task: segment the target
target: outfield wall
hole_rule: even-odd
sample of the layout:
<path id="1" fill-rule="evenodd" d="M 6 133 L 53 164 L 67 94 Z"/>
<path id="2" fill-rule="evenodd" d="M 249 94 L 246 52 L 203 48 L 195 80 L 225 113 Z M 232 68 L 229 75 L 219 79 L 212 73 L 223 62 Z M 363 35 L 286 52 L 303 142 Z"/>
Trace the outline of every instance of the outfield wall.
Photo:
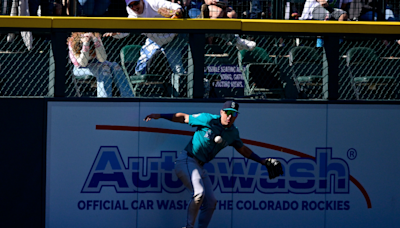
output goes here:
<path id="1" fill-rule="evenodd" d="M 2 109 L 0 113 L 1 126 L 0 137 L 1 152 L 0 167 L 1 178 L 2 184 L 0 197 L 1 207 L 1 212 L 0 227 L 31 227 L 33 228 L 44 227 L 45 204 L 45 140 L 46 132 L 45 128 L 46 122 L 46 105 L 47 101 L 44 99 L 8 99 L 2 98 L 0 102 Z"/>
<path id="2" fill-rule="evenodd" d="M 210 227 L 263 227 L 267 224 L 273 227 L 395 227 L 400 221 L 398 216 L 400 209 L 398 204 L 399 192 L 398 174 L 400 170 L 397 164 L 399 143 L 396 135 L 399 125 L 400 106 L 377 104 L 277 103 L 242 103 L 236 125 L 240 128 L 241 137 L 247 145 L 262 157 L 275 157 L 280 159 L 285 169 L 285 176 L 270 181 L 261 165 L 244 159 L 230 147 L 225 149 L 206 167 L 213 181 L 216 195 L 219 202 Z M 147 114 L 156 112 L 171 113 L 176 112 L 197 113 L 202 112 L 219 113 L 221 103 L 167 102 L 49 102 L 47 114 L 46 206 L 45 227 L 184 227 L 186 202 L 190 196 L 173 173 L 173 161 L 189 140 L 194 129 L 187 125 L 161 120 L 146 122 L 142 121 Z"/>

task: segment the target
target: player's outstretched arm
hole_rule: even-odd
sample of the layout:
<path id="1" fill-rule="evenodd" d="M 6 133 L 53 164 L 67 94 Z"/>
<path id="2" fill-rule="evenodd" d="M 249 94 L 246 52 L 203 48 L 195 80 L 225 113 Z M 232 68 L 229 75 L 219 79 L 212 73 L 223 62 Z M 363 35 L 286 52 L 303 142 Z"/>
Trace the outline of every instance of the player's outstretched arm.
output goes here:
<path id="1" fill-rule="evenodd" d="M 245 157 L 255 161 L 263 165 L 267 168 L 270 180 L 271 179 L 273 179 L 281 175 L 283 175 L 283 171 L 281 163 L 276 159 L 270 158 L 266 159 L 262 159 L 249 148 L 244 145 L 240 148 L 236 148 L 237 151 Z"/>
<path id="2" fill-rule="evenodd" d="M 255 161 L 263 165 L 265 165 L 265 160 L 261 158 L 256 154 L 249 148 L 247 146 L 243 145 L 243 146 L 239 148 L 235 148 L 241 155 L 247 158 Z"/>
<path id="3" fill-rule="evenodd" d="M 173 122 L 184 123 L 188 123 L 189 121 L 189 115 L 184 113 L 176 113 L 174 114 L 153 114 L 147 115 L 144 119 L 144 121 L 148 122 L 149 121 L 152 119 L 157 119 L 161 118 L 169 120 Z"/>

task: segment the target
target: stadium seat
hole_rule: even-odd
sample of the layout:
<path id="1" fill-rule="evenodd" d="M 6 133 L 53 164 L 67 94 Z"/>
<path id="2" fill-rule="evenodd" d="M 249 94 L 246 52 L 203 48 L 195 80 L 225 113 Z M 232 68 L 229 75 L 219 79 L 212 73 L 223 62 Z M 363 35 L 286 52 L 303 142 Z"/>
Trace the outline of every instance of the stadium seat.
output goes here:
<path id="1" fill-rule="evenodd" d="M 127 45 L 122 48 L 120 52 L 121 64 L 123 70 L 125 74 L 130 80 L 134 88 L 134 93 L 135 97 L 140 96 L 152 97 L 157 96 L 169 96 L 170 92 L 168 91 L 168 87 L 173 88 L 167 84 L 169 83 L 168 77 L 164 74 L 159 73 L 155 74 L 150 73 L 144 74 L 139 75 L 135 74 L 135 67 L 140 55 L 140 51 L 142 46 L 138 45 Z M 168 73 L 168 70 L 164 71 Z M 161 65 L 159 68 L 161 69 Z"/>
<path id="2" fill-rule="evenodd" d="M 72 74 L 72 78 L 77 97 L 88 96 L 93 96 L 96 87 L 96 78 L 92 75 L 88 75 L 76 76 Z"/>
<path id="3" fill-rule="evenodd" d="M 96 77 L 90 74 L 83 74 L 78 76 L 74 75 L 73 70 L 73 66 L 71 62 L 69 62 L 70 69 L 69 70 L 73 84 L 73 85 L 75 92 L 75 96 L 78 97 L 87 97 L 96 96 L 97 85 L 96 81 L 97 83 Z"/>
<path id="4" fill-rule="evenodd" d="M 252 51 L 242 50 L 238 52 L 238 58 L 239 66 L 241 70 L 244 77 L 245 83 L 245 96 L 260 95 L 269 98 L 284 98 L 284 93 L 283 82 L 279 76 L 278 66 L 275 64 L 273 59 L 269 57 L 269 55 L 265 49 L 257 47 Z"/>
<path id="5" fill-rule="evenodd" d="M 356 99 L 397 99 L 399 96 L 399 83 L 398 74 L 399 64 L 393 64 L 394 61 L 390 60 L 384 60 L 379 57 L 372 48 L 364 47 L 355 47 L 348 50 L 346 58 L 346 64 L 352 88 Z"/>
<path id="6" fill-rule="evenodd" d="M 323 98 L 322 89 L 323 85 L 322 62 L 322 56 L 315 48 L 307 46 L 297 46 L 290 49 L 289 54 L 289 74 L 291 78 L 294 82 L 296 86 L 298 93 L 299 98 Z"/>

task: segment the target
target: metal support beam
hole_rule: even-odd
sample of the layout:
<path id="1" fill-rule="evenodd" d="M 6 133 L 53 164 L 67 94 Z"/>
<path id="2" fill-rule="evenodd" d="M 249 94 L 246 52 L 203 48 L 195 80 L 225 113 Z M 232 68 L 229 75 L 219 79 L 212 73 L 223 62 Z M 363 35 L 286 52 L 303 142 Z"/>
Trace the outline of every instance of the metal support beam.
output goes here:
<path id="1" fill-rule="evenodd" d="M 188 85 L 188 98 L 203 98 L 204 92 L 204 85 L 203 81 L 204 75 L 204 63 L 205 33 L 189 33 L 189 49 L 188 72 L 188 77 L 187 81 Z"/>
<path id="2" fill-rule="evenodd" d="M 66 46 L 66 41 L 68 37 L 68 33 L 64 32 L 52 32 L 51 39 L 51 52 L 52 56 L 50 56 L 50 63 L 49 82 L 55 85 L 53 89 L 49 88 L 50 93 L 54 93 L 54 97 L 65 97 L 66 71 L 68 53 L 68 50 Z"/>
<path id="3" fill-rule="evenodd" d="M 324 98 L 331 100 L 337 100 L 339 97 L 339 57 L 340 59 L 339 52 L 339 36 L 324 36 L 324 61 L 323 65 L 324 67 L 323 71 L 325 76 L 323 80 L 323 86 Z"/>

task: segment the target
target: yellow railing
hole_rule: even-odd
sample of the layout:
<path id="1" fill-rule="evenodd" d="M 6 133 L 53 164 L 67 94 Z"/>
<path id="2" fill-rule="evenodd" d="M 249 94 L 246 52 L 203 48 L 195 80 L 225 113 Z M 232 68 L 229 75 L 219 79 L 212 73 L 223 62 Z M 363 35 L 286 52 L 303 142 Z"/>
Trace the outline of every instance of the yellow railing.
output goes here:
<path id="1" fill-rule="evenodd" d="M 152 19 L 148 18 L 122 18 L 100 17 L 92 17 L 88 18 L 82 17 L 38 17 L 20 16 L 16 17 L 4 16 L 0 16 L 0 27 L 5 28 L 46 28 L 63 29 L 67 28 L 88 29 L 110 29 L 114 30 L 123 29 L 172 29 L 185 30 L 189 29 L 226 30 L 237 30 L 245 32 L 280 32 L 303 33 L 314 33 L 365 34 L 400 34 L 400 22 L 359 22 L 347 21 L 343 22 L 335 21 L 321 21 L 311 20 L 307 21 L 293 20 L 266 20 L 248 19 L 244 20 L 236 19 L 220 19 L 216 20 L 204 19 L 168 19 L 156 18 Z"/>

